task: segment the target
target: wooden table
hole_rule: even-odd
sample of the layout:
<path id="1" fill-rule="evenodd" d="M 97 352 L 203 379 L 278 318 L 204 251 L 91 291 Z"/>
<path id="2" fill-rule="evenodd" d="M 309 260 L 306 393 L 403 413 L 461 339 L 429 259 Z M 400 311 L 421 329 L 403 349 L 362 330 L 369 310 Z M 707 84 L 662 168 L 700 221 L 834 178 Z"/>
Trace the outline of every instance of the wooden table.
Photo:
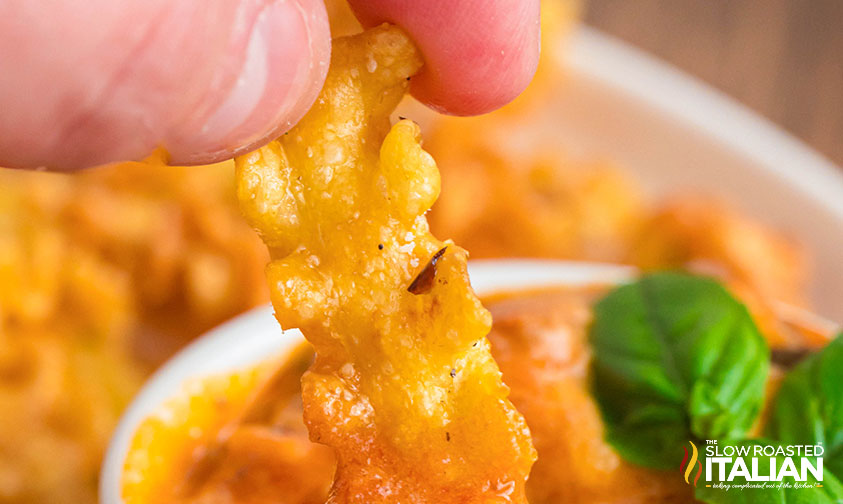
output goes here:
<path id="1" fill-rule="evenodd" d="M 782 126 L 843 168 L 843 0 L 587 0 L 584 16 L 586 23 L 634 44 L 720 89 Z"/>

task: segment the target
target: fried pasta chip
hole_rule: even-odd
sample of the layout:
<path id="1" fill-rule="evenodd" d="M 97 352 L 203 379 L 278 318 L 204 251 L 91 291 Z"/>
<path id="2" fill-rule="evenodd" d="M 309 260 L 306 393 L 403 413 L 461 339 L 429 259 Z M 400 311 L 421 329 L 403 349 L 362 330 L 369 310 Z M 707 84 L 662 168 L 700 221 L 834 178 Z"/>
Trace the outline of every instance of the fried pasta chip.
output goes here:
<path id="1" fill-rule="evenodd" d="M 407 90 L 409 77 L 421 66 L 420 56 L 409 39 L 397 28 L 384 26 L 334 42 L 331 70 L 319 100 L 296 128 L 263 148 L 236 160 L 238 193 L 244 213 L 268 246 L 273 260 L 267 271 L 276 316 L 283 327 L 299 327 L 316 349 L 316 359 L 302 381 L 305 420 L 313 440 L 335 448 L 338 466 L 329 502 L 371 503 L 376 502 L 525 502 L 524 485 L 535 455 L 524 419 L 514 408 L 485 338 L 492 320 L 471 289 L 466 270 L 467 252 L 453 244 L 440 241 L 431 234 L 424 216 L 439 194 L 439 175 L 433 159 L 420 147 L 418 126 L 404 119 L 391 127 L 388 116 Z"/>
<path id="2" fill-rule="evenodd" d="M 263 269 L 267 259 L 266 249 L 239 213 L 234 197 L 233 162 L 201 167 L 167 167 L 160 155 L 143 162 L 122 163 L 86 171 L 72 176 L 0 169 L 0 503 L 88 504 L 97 502 L 96 488 L 102 455 L 122 412 L 143 381 L 143 377 L 193 337 L 268 298 Z"/>

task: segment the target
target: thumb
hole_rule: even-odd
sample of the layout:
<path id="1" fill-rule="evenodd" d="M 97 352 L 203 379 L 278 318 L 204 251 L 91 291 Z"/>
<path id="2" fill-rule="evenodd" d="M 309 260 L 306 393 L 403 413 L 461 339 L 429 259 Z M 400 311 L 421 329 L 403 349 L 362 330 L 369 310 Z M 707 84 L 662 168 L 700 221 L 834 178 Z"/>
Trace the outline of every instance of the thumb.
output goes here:
<path id="1" fill-rule="evenodd" d="M 536 0 L 349 0 L 355 13 L 364 25 L 370 26 L 386 21 L 397 24 L 407 31 L 419 47 L 426 61 L 421 73 L 412 79 L 411 90 L 416 98 L 436 110 L 456 115 L 471 115 L 485 113 L 500 107 L 512 100 L 528 85 L 536 70 L 539 54 L 539 20 L 540 2 Z"/>
<path id="2" fill-rule="evenodd" d="M 0 2 L 0 94 L 0 166 L 31 168 L 75 169 L 113 161 L 142 158 L 161 145 L 166 148 L 175 164 L 196 164 L 221 160 L 249 150 L 290 128 L 307 110 L 316 97 L 327 72 L 330 55 L 330 37 L 325 7 L 320 0 L 234 0 L 211 2 L 204 0 L 97 0 L 55 0 L 47 8 L 43 2 Z"/>

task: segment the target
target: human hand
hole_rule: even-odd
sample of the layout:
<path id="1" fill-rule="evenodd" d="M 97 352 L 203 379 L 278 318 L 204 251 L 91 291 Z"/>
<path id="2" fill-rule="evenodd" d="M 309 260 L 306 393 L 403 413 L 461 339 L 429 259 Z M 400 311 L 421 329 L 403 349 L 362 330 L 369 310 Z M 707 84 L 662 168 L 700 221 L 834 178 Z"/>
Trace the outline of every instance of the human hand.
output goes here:
<path id="1" fill-rule="evenodd" d="M 89 0 L 85 2 L 59 0 L 52 2 L 0 2 L 0 166 L 70 170 L 121 160 L 140 159 L 163 145 L 174 164 L 199 164 L 217 161 L 252 150 L 292 127 L 311 105 L 320 90 L 330 58 L 330 33 L 323 0 Z M 426 66 L 410 87 L 415 97 L 438 110 L 462 116 L 486 112 L 506 104 L 525 88 L 535 71 L 539 49 L 539 0 L 351 0 L 352 8 L 366 27 L 386 21 L 398 24 L 412 36 L 425 56 Z"/>

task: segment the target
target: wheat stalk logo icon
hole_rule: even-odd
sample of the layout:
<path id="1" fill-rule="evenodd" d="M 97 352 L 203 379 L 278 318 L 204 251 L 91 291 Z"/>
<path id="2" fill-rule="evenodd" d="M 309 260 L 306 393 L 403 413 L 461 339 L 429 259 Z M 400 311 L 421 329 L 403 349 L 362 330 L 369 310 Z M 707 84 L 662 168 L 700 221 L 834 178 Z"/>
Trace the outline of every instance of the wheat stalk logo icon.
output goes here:
<path id="1" fill-rule="evenodd" d="M 687 484 L 691 484 L 690 477 L 695 467 L 697 468 L 697 473 L 693 480 L 693 485 L 696 487 L 698 481 L 701 475 L 702 471 L 701 463 L 698 459 L 698 449 L 692 441 L 689 441 L 692 451 L 689 459 L 688 447 L 684 447 L 685 454 L 680 467 L 680 472 L 684 474 L 684 479 Z"/>

